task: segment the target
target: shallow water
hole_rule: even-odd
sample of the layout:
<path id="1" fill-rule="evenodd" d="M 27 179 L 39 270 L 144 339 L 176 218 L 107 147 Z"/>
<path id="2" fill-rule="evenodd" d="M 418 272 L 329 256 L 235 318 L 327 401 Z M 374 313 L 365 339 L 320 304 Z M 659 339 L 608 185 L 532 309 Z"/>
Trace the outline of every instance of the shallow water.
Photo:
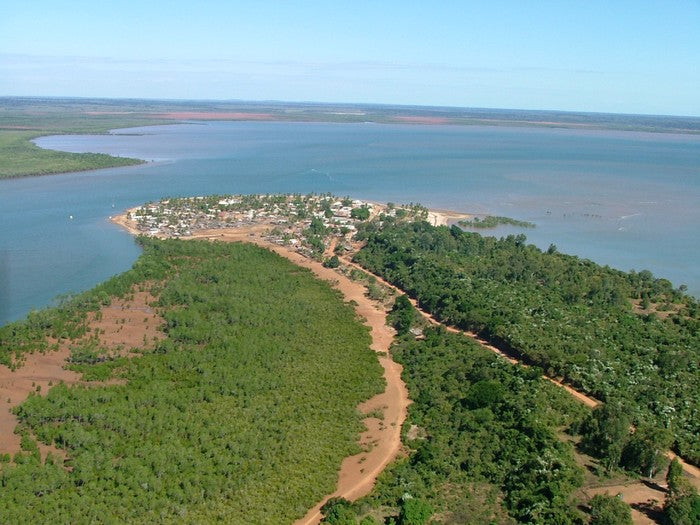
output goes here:
<path id="1" fill-rule="evenodd" d="M 685 283 L 696 296 L 700 295 L 700 235 L 700 136 L 533 128 L 258 122 L 215 122 L 128 129 L 104 136 L 55 136 L 36 140 L 41 147 L 79 152 L 94 151 L 157 161 L 143 166 L 0 181 L 0 214 L 4 227 L 0 231 L 0 323 L 23 317 L 30 309 L 43 307 L 59 294 L 85 290 L 110 276 L 128 269 L 140 252 L 130 236 L 108 222 L 108 216 L 144 202 L 164 197 L 215 193 L 324 192 L 395 203 L 419 202 L 432 207 L 509 216 L 537 223 L 536 229 L 500 228 L 487 234 L 525 233 L 530 241 L 545 249 L 551 242 L 562 250 L 622 269 L 647 269 L 677 285 Z"/>

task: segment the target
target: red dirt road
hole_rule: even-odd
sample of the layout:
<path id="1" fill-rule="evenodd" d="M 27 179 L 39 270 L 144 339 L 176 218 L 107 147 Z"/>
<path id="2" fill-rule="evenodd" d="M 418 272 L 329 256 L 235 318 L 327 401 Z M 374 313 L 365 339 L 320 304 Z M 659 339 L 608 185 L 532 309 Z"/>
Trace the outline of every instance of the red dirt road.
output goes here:
<path id="1" fill-rule="evenodd" d="M 355 310 L 371 329 L 372 349 L 382 353 L 379 358 L 387 385 L 384 392 L 373 397 L 358 407 L 361 412 L 366 414 L 376 411 L 382 411 L 382 420 L 375 417 L 365 419 L 367 430 L 360 436 L 360 444 L 367 447 L 367 451 L 345 458 L 341 465 L 336 491 L 324 498 L 294 525 L 310 525 L 319 523 L 322 518 L 320 508 L 330 497 L 343 497 L 350 500 L 358 499 L 371 491 L 378 476 L 384 469 L 401 451 L 401 429 L 406 417 L 409 403 L 408 392 L 401 378 L 402 367 L 391 359 L 389 351 L 395 332 L 386 323 L 386 312 L 365 296 L 365 287 L 336 272 L 291 250 L 268 242 L 258 237 L 250 237 L 250 230 L 230 229 L 198 232 L 194 237 L 229 242 L 241 241 L 254 243 L 271 250 L 298 265 L 309 269 L 319 278 L 329 282 L 344 295 L 346 300 L 356 302 Z"/>
<path id="2" fill-rule="evenodd" d="M 404 385 L 400 378 L 401 368 L 388 358 L 380 358 L 388 385 L 385 395 L 389 394 L 392 382 L 400 390 L 388 399 L 392 404 L 403 398 L 404 408 L 397 414 L 400 421 L 396 426 L 396 431 L 389 440 L 381 461 L 375 464 L 367 462 L 366 453 L 344 460 L 337 491 L 320 503 L 295 525 L 317 524 L 321 518 L 320 507 L 329 497 L 341 496 L 352 500 L 369 493 L 380 471 L 397 455 L 400 449 L 400 428 L 405 418 L 406 408 L 410 402 Z M 390 346 L 391 339 L 377 347 L 376 341 L 385 341 L 380 329 L 386 330 L 384 312 L 380 310 L 364 296 L 364 288 L 341 275 L 293 251 L 250 236 L 252 230 L 229 229 L 204 232 L 196 236 L 219 240 L 252 242 L 269 248 L 299 265 L 309 268 L 319 277 L 334 282 L 347 298 L 356 300 L 358 313 L 367 319 L 372 328 L 375 351 Z M 654 500 L 662 502 L 663 487 L 651 487 L 641 481 L 622 486 L 590 489 L 590 495 L 602 491 L 614 489 L 623 494 L 624 500 L 633 506 L 634 523 L 654 523 L 643 510 L 654 506 Z M 462 331 L 439 322 L 431 315 L 421 310 L 415 301 L 411 300 L 418 312 L 432 324 L 441 325 L 450 332 L 459 333 L 478 341 L 481 345 L 512 363 L 523 364 L 520 360 L 483 340 L 473 333 Z M 554 378 L 542 377 L 562 388 L 582 403 L 591 408 L 598 406 L 601 402 Z M 383 405 L 380 399 L 374 398 L 360 408 L 368 412 L 377 407 L 385 407 L 384 422 L 391 424 L 395 417 L 390 404 Z M 700 469 L 679 459 L 690 482 L 700 489 Z M 361 439 L 361 443 L 373 443 L 373 434 L 383 430 L 379 420 L 368 418 L 368 430 Z M 346 259 L 341 257 L 345 264 L 372 275 L 385 286 L 403 294 L 402 290 Z M 672 459 L 676 455 L 669 451 L 666 455 Z M 362 462 L 364 468 L 358 470 L 358 461 Z M 130 230 L 130 225 L 120 221 L 123 226 Z M 260 227 L 254 230 L 259 233 L 266 228 Z M 357 289 L 353 295 L 352 288 Z"/>

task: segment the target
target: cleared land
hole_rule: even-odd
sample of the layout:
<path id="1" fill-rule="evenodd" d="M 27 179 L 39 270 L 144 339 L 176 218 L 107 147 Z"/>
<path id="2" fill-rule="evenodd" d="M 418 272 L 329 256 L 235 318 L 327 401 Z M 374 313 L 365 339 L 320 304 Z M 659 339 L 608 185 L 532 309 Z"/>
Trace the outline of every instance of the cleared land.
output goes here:
<path id="1" fill-rule="evenodd" d="M 72 346 L 81 342 L 67 339 L 56 341 L 58 350 L 29 354 L 22 365 L 14 371 L 7 367 L 0 365 L 0 399 L 8 401 L 0 409 L 0 453 L 13 455 L 20 452 L 20 434 L 13 433 L 19 421 L 12 409 L 25 401 L 31 392 L 46 396 L 52 386 L 62 382 L 66 384 L 97 384 L 82 381 L 82 374 L 69 368 Z M 148 349 L 164 336 L 159 329 L 163 321 L 149 305 L 155 299 L 147 292 L 136 292 L 128 299 L 116 299 L 108 306 L 102 307 L 97 314 L 93 314 L 89 320 L 90 334 L 97 338 L 99 346 L 111 350 L 116 355 L 129 355 L 128 350 L 134 348 Z M 48 451 L 63 456 L 63 452 L 54 447 L 38 443 L 44 460 Z M 88 337 L 81 338 L 84 342 Z"/>

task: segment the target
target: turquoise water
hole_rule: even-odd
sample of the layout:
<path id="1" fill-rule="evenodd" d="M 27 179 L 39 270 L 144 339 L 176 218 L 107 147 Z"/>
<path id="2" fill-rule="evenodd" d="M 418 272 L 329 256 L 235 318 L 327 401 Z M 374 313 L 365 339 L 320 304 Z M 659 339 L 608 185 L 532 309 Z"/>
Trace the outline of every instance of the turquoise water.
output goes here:
<path id="1" fill-rule="evenodd" d="M 216 122 L 129 129 L 105 136 L 55 136 L 36 140 L 41 147 L 80 152 L 95 151 L 156 161 L 142 166 L 0 181 L 0 324 L 24 316 L 30 309 L 43 307 L 59 294 L 82 291 L 129 267 L 140 252 L 130 236 L 108 221 L 108 217 L 128 207 L 164 197 L 214 193 L 325 192 L 396 203 L 419 202 L 431 207 L 504 215 L 537 223 L 536 230 L 498 229 L 495 235 L 523 231 L 530 241 L 545 249 L 552 242 L 563 252 L 572 253 L 625 270 L 646 268 L 678 285 L 685 283 L 693 294 L 700 295 L 700 205 L 700 136 L 538 128 L 479 127 L 263 122 Z"/>

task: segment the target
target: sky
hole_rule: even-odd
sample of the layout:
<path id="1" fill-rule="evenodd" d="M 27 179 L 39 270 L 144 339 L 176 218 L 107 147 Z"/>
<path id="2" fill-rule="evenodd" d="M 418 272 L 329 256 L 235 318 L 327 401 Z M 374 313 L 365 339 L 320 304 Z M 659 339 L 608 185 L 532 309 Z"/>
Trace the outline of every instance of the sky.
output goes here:
<path id="1" fill-rule="evenodd" d="M 644 0 L 430 1 L 393 0 L 313 1 L 150 1 L 146 0 L 92 1 L 3 0 L 0 4 L 0 96 L 65 96 L 86 97 L 307 101 L 581 111 L 700 116 L 700 0 Z"/>

